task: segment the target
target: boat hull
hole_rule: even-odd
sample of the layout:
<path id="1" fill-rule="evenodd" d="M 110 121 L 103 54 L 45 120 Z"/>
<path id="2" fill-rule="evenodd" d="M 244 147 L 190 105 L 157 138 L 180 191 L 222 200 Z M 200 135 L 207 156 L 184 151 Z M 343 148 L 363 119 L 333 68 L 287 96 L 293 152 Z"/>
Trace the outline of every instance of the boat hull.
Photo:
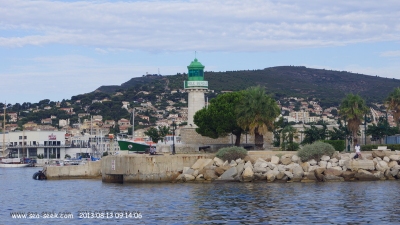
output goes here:
<path id="1" fill-rule="evenodd" d="M 0 163 L 0 168 L 18 168 L 27 167 L 30 165 L 28 164 L 8 164 Z"/>
<path id="2" fill-rule="evenodd" d="M 122 140 L 118 140 L 118 143 L 121 151 L 131 151 L 141 153 L 146 153 L 148 150 L 149 152 L 150 145 L 143 143 L 139 143 L 131 141 Z"/>

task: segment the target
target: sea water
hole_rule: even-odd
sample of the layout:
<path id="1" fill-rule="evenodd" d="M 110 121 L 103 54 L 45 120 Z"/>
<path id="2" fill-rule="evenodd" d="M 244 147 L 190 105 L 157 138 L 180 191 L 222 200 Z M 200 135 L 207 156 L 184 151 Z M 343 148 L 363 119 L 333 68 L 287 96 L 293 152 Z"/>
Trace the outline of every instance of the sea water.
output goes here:
<path id="1" fill-rule="evenodd" d="M 0 168 L 0 224 L 185 224 L 207 224 L 216 223 L 239 224 L 394 224 L 400 224 L 400 202 L 399 197 L 400 181 L 349 182 L 329 183 L 268 183 L 264 182 L 248 183 L 185 183 L 173 184 L 169 183 L 149 184 L 117 184 L 103 183 L 99 180 L 89 179 L 52 180 L 39 181 L 31 178 L 38 168 Z"/>

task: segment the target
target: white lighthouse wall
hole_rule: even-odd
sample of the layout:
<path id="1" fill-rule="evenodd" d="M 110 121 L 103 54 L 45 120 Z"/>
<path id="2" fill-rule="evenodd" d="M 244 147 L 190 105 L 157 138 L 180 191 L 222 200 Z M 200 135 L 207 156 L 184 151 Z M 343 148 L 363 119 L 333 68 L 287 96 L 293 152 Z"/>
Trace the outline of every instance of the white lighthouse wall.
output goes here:
<path id="1" fill-rule="evenodd" d="M 188 125 L 187 125 L 190 129 L 190 127 L 194 128 L 197 127 L 194 123 L 193 121 L 194 115 L 197 111 L 205 107 L 205 101 L 204 92 L 208 89 L 187 89 L 188 95 Z"/>

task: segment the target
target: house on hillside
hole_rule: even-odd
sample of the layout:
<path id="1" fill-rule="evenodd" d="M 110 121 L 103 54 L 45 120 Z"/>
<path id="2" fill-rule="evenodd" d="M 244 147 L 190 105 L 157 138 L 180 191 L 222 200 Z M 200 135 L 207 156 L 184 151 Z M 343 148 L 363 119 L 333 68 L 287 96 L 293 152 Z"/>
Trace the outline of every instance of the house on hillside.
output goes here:
<path id="1" fill-rule="evenodd" d="M 64 121 L 64 119 L 60 119 L 59 122 L 59 127 L 65 127 L 69 125 L 69 119 L 65 119 Z"/>
<path id="2" fill-rule="evenodd" d="M 119 127 L 120 133 L 128 133 L 128 130 L 130 126 L 126 125 L 122 125 L 120 126 Z"/>
<path id="3" fill-rule="evenodd" d="M 62 110 L 67 112 L 67 114 L 72 115 L 76 114 L 75 113 L 73 110 L 73 108 L 61 108 L 58 110 Z"/>
<path id="4" fill-rule="evenodd" d="M 18 127 L 18 125 L 16 124 L 8 124 L 5 126 L 5 130 L 7 131 L 11 131 L 11 132 L 16 130 Z"/>
<path id="5" fill-rule="evenodd" d="M 115 121 L 113 120 L 105 120 L 103 126 L 105 125 L 109 125 L 113 127 L 115 126 Z"/>
<path id="6" fill-rule="evenodd" d="M 39 125 L 37 124 L 32 121 L 29 122 L 25 123 L 23 126 L 24 129 L 29 129 L 30 130 L 34 129 Z"/>
<path id="7" fill-rule="evenodd" d="M 47 119 L 43 119 L 41 120 L 41 124 L 52 124 L 52 119 L 50 118 L 45 118 Z"/>
<path id="8" fill-rule="evenodd" d="M 122 101 L 122 108 L 126 109 L 127 111 L 129 108 L 129 104 L 131 104 L 127 101 Z"/>
<path id="9" fill-rule="evenodd" d="M 118 122 L 117 122 L 120 127 L 123 126 L 130 126 L 130 121 L 126 119 L 122 118 L 123 119 L 118 120 Z"/>

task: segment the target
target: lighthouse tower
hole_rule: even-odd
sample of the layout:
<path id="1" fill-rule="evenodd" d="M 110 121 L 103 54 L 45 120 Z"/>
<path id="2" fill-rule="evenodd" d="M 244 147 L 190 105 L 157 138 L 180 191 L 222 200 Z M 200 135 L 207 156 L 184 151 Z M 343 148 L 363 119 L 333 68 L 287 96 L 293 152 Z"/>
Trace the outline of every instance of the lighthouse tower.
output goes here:
<path id="1" fill-rule="evenodd" d="M 193 123 L 193 118 L 196 112 L 201 109 L 205 107 L 205 100 L 204 93 L 208 91 L 208 81 L 204 81 L 204 66 L 195 58 L 188 67 L 188 80 L 184 82 L 184 87 L 188 95 L 188 121 L 187 128 L 196 128 L 197 126 Z"/>

